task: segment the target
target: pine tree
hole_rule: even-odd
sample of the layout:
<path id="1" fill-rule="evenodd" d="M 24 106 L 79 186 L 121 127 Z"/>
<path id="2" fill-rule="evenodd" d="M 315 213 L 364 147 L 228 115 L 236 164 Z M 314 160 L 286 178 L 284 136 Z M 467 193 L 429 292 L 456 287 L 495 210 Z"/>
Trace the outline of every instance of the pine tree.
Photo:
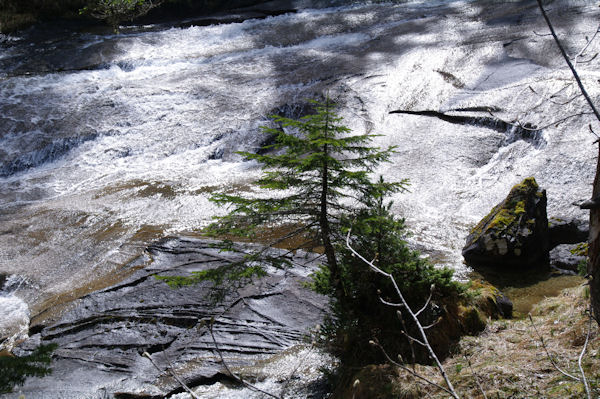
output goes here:
<path id="1" fill-rule="evenodd" d="M 399 332 L 404 331 L 413 334 L 411 319 L 400 320 L 396 312 L 401 309 L 384 304 L 382 300 L 394 303 L 398 302 L 397 293 L 388 279 L 373 271 L 344 246 L 338 249 L 342 287 L 345 294 L 342 298 L 336 297 L 332 307 L 333 315 L 326 324 L 325 334 L 333 352 L 339 357 L 345 367 L 359 367 L 384 360 L 380 352 L 364 344 L 370 340 L 375 339 L 392 353 L 402 354 L 405 359 L 424 361 L 428 358 L 423 351 L 417 349 L 415 360 L 415 352 L 410 350 L 410 345 Z M 444 313 L 436 310 L 438 303 L 446 298 L 456 298 L 462 291 L 460 284 L 452 280 L 453 270 L 446 268 L 437 268 L 418 252 L 410 248 L 406 240 L 408 233 L 404 220 L 391 213 L 392 202 L 386 202 L 387 189 L 385 181 L 381 178 L 363 198 L 363 204 L 352 218 L 343 221 L 344 230 L 351 228 L 351 246 L 363 256 L 373 260 L 374 265 L 387 273 L 392 274 L 411 309 L 420 309 L 431 294 L 431 304 L 423 314 L 431 322 Z M 322 269 L 314 278 L 314 289 L 324 294 L 335 295 L 326 277 L 327 270 Z"/>
<path id="2" fill-rule="evenodd" d="M 312 285 L 315 290 L 331 297 L 333 313 L 330 323 L 326 325 L 328 342 L 333 342 L 334 351 L 345 363 L 357 365 L 380 357 L 365 353 L 366 341 L 377 336 L 393 350 L 404 351 L 398 335 L 402 329 L 394 308 L 383 305 L 379 298 L 394 300 L 395 293 L 388 281 L 372 271 L 360 260 L 353 257 L 345 245 L 346 235 L 351 228 L 353 246 L 363 255 L 375 261 L 380 268 L 394 275 L 411 305 L 422 306 L 431 292 L 433 300 L 458 294 L 461 288 L 452 280 L 452 270 L 437 269 L 409 247 L 405 240 L 407 234 L 404 221 L 391 213 L 391 203 L 384 202 L 390 194 L 407 189 L 408 180 L 392 183 L 382 180 L 371 182 L 370 175 L 376 166 L 389 160 L 394 148 L 381 149 L 370 145 L 374 135 L 353 135 L 333 111 L 331 101 L 314 102 L 316 113 L 296 120 L 279 116 L 273 117 L 278 128 L 264 127 L 264 132 L 271 135 L 270 144 L 257 153 L 241 152 L 245 158 L 260 163 L 263 167 L 262 177 L 254 183 L 258 191 L 241 194 L 219 193 L 212 195 L 212 201 L 230 208 L 227 215 L 220 217 L 206 230 L 209 235 L 220 239 L 218 246 L 225 250 L 239 250 L 232 240 L 261 241 L 266 231 L 288 226 L 288 233 L 271 242 L 271 246 L 293 237 L 301 237 L 297 248 L 321 250 L 327 260 L 314 275 Z M 191 277 L 159 277 L 174 287 L 212 279 L 215 289 L 236 287 L 254 277 L 266 274 L 262 266 L 269 263 L 284 267 L 285 259 L 273 256 L 265 249 L 246 254 L 240 262 L 194 273 Z M 434 311 L 428 311 L 432 318 L 437 316 Z"/>
<path id="3" fill-rule="evenodd" d="M 87 5 L 80 10 L 80 14 L 86 14 L 104 21 L 111 26 L 116 33 L 118 33 L 118 27 L 120 22 L 134 19 L 142 16 L 146 14 L 152 9 L 160 5 L 165 0 L 88 0 Z"/>
<path id="4" fill-rule="evenodd" d="M 294 226 L 291 232 L 280 238 L 279 241 L 295 236 L 304 238 L 301 247 L 308 249 L 320 248 L 325 255 L 330 283 L 339 298 L 343 296 L 340 269 L 335 245 L 343 241 L 341 225 L 342 218 L 349 218 L 357 211 L 356 206 L 374 187 L 369 176 L 376 166 L 389 160 L 394 148 L 381 149 L 370 145 L 375 134 L 352 135 L 349 129 L 342 124 L 342 118 L 335 114 L 330 100 L 326 99 L 324 103 L 312 102 L 316 112 L 296 120 L 280 116 L 273 117 L 277 128 L 263 127 L 264 133 L 272 136 L 271 144 L 265 146 L 259 153 L 241 152 L 246 159 L 256 161 L 263 166 L 263 175 L 255 184 L 260 190 L 260 195 L 217 193 L 211 199 L 217 204 L 230 207 L 229 214 L 220 218 L 207 229 L 208 234 L 215 237 L 244 238 L 254 239 L 267 229 L 283 225 Z M 243 262 L 220 269 L 214 269 L 195 273 L 191 278 L 167 277 L 163 278 L 172 285 L 182 285 L 209 279 L 218 285 L 231 280 L 247 279 L 264 273 L 262 266 L 254 261 L 266 254 L 262 252 L 248 255 Z M 378 191 L 393 192 L 406 188 L 407 180 L 401 182 L 380 184 Z M 225 246 L 229 249 L 233 248 L 233 241 L 225 240 Z"/>

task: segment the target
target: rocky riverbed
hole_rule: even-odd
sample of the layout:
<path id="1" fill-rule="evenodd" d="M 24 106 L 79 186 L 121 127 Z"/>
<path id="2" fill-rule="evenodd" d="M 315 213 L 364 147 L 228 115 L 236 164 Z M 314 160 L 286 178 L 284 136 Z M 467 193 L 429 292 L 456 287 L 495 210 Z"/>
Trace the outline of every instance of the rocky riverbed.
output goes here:
<path id="1" fill-rule="evenodd" d="M 167 370 L 173 370 L 188 386 L 212 385 L 218 382 L 230 383 L 235 380 L 228 374 L 220 355 L 229 368 L 251 367 L 259 361 L 266 365 L 269 357 L 310 341 L 310 332 L 320 323 L 327 308 L 327 300 L 306 288 L 307 274 L 316 267 L 318 255 L 297 253 L 288 257 L 296 266 L 286 270 L 270 269 L 267 276 L 227 296 L 217 304 L 211 297 L 210 282 L 174 289 L 154 277 L 169 275 L 187 275 L 191 272 L 221 266 L 240 259 L 242 255 L 236 252 L 221 252 L 212 246 L 213 242 L 202 239 L 186 237 L 164 238 L 149 247 L 139 262 L 146 264 L 120 283 L 80 298 L 56 321 L 32 326 L 31 337 L 15 351 L 21 355 L 41 343 L 57 343 L 52 375 L 44 378 L 30 378 L 20 390 L 27 397 L 70 398 L 95 397 L 151 397 L 161 398 L 181 391 L 182 387 Z M 292 364 L 281 371 L 293 373 Z M 143 354 L 150 354 L 152 362 Z M 254 373 L 246 370 L 245 375 Z"/>
<path id="2" fill-rule="evenodd" d="M 190 23 L 128 27 L 118 34 L 43 24 L 12 36 L 0 37 L 0 273 L 7 278 L 0 296 L 1 334 L 33 335 L 31 343 L 59 341 L 54 379 L 30 380 L 24 390 L 47 385 L 55 397 L 68 397 L 60 378 L 88 391 L 94 386 L 124 392 L 146 389 L 155 396 L 178 388 L 157 383 L 151 362 L 138 353 L 144 348 L 159 362 L 163 344 L 178 366 L 176 333 L 191 334 L 203 318 L 223 310 L 196 303 L 206 288 L 202 286 L 173 291 L 151 278 L 158 261 L 172 255 L 145 250 L 156 238 L 198 231 L 219 211 L 207 198 L 212 191 L 246 189 L 259 172 L 256 164 L 241 162 L 235 151 L 253 151 L 265 140 L 259 131 L 273 112 L 294 118 L 301 115 L 307 100 L 328 92 L 338 101 L 345 123 L 356 133 L 378 133 L 374 146 L 398 145 L 391 163 L 375 171 L 390 181 L 410 178 L 410 192 L 396 195 L 392 212 L 405 217 L 413 233 L 410 241 L 441 263 L 454 268 L 462 279 L 470 273 L 459 252 L 469 231 L 518 182 L 531 175 L 548 191 L 548 215 L 585 221 L 587 214 L 571 204 L 590 198 L 597 153 L 583 102 L 533 1 L 453 1 L 449 0 L 351 4 L 335 8 L 307 9 L 316 3 L 308 1 L 281 2 L 290 13 L 278 15 L 275 2 L 272 17 L 206 26 Z M 597 28 L 599 10 L 595 1 L 556 0 L 548 10 L 570 54 L 577 54 Z M 592 96 L 598 99 L 598 39 L 578 59 L 577 67 Z M 311 323 L 293 328 L 282 342 L 293 345 Z M 78 375 L 80 369 L 99 378 L 86 385 Z M 109 333 L 128 330 L 129 338 L 113 341 Z M 162 301 L 150 299 L 149 284 L 161 291 Z M 153 317 L 168 320 L 162 329 L 154 326 Z M 129 294 L 134 308 L 120 309 Z M 188 378 L 213 378 L 195 371 Z M 204 331 L 203 340 L 207 354 L 211 345 Z M 277 272 L 268 278 L 290 282 Z M 167 310 L 169 301 L 179 305 L 178 311 Z M 274 301 L 283 297 L 273 294 L 260 300 Z M 96 338 L 108 348 L 93 349 Z M 232 296 L 228 304 L 245 305 Z M 135 376 L 143 382 L 128 387 Z M 226 340 L 215 325 L 216 338 Z"/>

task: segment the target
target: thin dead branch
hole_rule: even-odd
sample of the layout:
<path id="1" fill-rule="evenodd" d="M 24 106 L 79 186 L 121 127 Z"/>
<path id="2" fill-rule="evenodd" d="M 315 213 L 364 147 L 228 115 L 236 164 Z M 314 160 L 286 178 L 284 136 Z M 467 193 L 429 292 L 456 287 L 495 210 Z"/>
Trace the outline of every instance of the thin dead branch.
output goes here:
<path id="1" fill-rule="evenodd" d="M 296 366 L 292 371 L 286 380 L 282 388 L 281 389 L 281 396 L 283 399 L 286 390 L 290 383 L 293 377 L 297 372 L 304 362 L 306 358 L 314 348 L 314 341 L 309 348 L 308 353 L 302 358 L 300 360 Z"/>
<path id="2" fill-rule="evenodd" d="M 453 390 L 451 391 L 447 388 L 440 385 L 436 383 L 416 372 L 412 370 L 405 365 L 401 363 L 396 362 L 390 357 L 382 346 L 376 341 L 373 340 L 368 343 L 374 346 L 378 347 L 382 352 L 385 358 L 392 364 L 407 372 L 411 375 L 451 395 L 456 398 L 459 398 Z M 399 356 L 400 360 L 401 358 L 400 354 Z"/>
<path id="3" fill-rule="evenodd" d="M 169 373 L 180 385 L 183 389 L 187 391 L 194 399 L 202 399 L 197 395 L 180 379 L 178 375 L 174 372 L 171 365 L 168 369 Z M 157 370 L 162 373 L 163 371 L 154 361 L 149 353 L 145 351 L 144 353 L 143 351 L 143 356 L 149 359 L 150 361 Z"/>
<path id="4" fill-rule="evenodd" d="M 513 122 L 509 122 L 502 119 L 490 111 L 489 114 L 493 117 L 504 123 L 511 126 L 520 128 L 526 131 L 531 131 L 533 132 L 540 131 L 552 126 L 557 126 L 562 123 L 569 119 L 580 116 L 585 115 L 590 115 L 594 112 L 582 112 L 565 116 L 565 117 L 553 121 L 542 126 L 538 126 L 532 127 L 527 123 L 524 124 L 519 121 Z"/>
<path id="5" fill-rule="evenodd" d="M 369 261 L 351 247 L 350 242 L 351 228 L 348 232 L 346 239 L 346 246 L 351 252 L 365 263 L 374 271 L 388 278 L 391 282 L 399 298 L 414 322 L 418 330 L 424 344 L 432 360 L 434 361 L 448 388 L 446 391 L 455 399 L 460 399 L 453 386 L 442 364 L 430 345 L 425 331 L 420 321 L 407 303 L 392 274 L 388 273 L 377 267 L 374 263 Z M 386 357 L 390 357 L 386 353 Z"/>
<path id="6" fill-rule="evenodd" d="M 466 354 L 462 354 L 467 362 L 471 372 L 477 385 L 479 390 L 482 394 L 484 399 L 487 399 L 487 396 L 481 384 L 479 377 L 475 372 L 472 365 L 470 358 L 471 357 L 466 356 Z"/>
<path id="7" fill-rule="evenodd" d="M 423 311 L 427 309 L 432 298 L 435 287 L 433 284 L 430 288 L 430 293 L 428 298 L 423 306 L 419 311 L 415 312 L 415 316 L 419 316 Z"/>
<path id="8" fill-rule="evenodd" d="M 586 392 L 588 398 L 591 399 L 590 387 L 586 378 L 585 373 L 582 366 L 582 361 L 587 349 L 587 345 L 588 345 L 591 333 L 592 325 L 592 311 L 591 306 L 588 312 L 588 327 L 585 341 L 582 349 L 578 359 L 578 367 L 581 375 L 581 379 L 584 385 Z"/>
<path id="9" fill-rule="evenodd" d="M 541 0 L 537 0 L 538 5 L 549 29 L 563 57 L 570 69 L 578 85 L 581 92 L 585 98 L 597 119 L 600 122 L 600 113 L 595 106 L 585 88 L 579 76 L 560 41 L 557 36 L 552 24 L 542 4 Z"/>
<path id="10" fill-rule="evenodd" d="M 213 322 L 211 321 L 208 325 L 208 329 L 214 344 L 215 348 L 224 367 L 231 377 L 233 378 L 241 384 L 256 392 L 261 393 L 273 398 L 278 399 L 283 399 L 283 397 L 275 395 L 267 391 L 261 389 L 249 383 L 234 373 L 229 367 L 227 363 L 224 359 L 221 351 L 218 345 L 213 332 Z"/>
<path id="11" fill-rule="evenodd" d="M 391 307 L 404 307 L 404 304 L 400 303 L 394 303 L 387 301 L 381 297 L 379 297 L 380 301 L 384 304 Z"/>
<path id="12" fill-rule="evenodd" d="M 413 340 L 408 340 L 411 353 L 411 362 L 413 366 L 413 371 L 415 370 L 416 356 L 416 355 L 412 341 Z M 398 318 L 399 318 L 402 325 L 403 331 L 407 331 L 406 323 L 405 322 L 401 312 L 397 311 Z"/>
<path id="13" fill-rule="evenodd" d="M 574 56 L 573 59 L 574 63 L 577 64 L 578 62 L 578 57 L 582 56 L 592 42 L 593 42 L 597 35 L 600 31 L 600 24 L 594 33 L 591 39 L 587 40 L 587 36 L 586 38 L 587 42 L 586 44 L 579 53 Z M 595 54 L 591 59 L 586 61 L 581 61 L 584 62 L 588 62 L 594 59 L 598 54 Z"/>
<path id="14" fill-rule="evenodd" d="M 545 341 L 543 337 L 539 332 L 530 313 L 528 316 L 531 323 L 537 336 L 541 343 L 546 354 L 554 368 L 562 374 L 569 378 L 581 383 L 581 379 L 565 371 L 559 367 L 554 358 L 550 353 L 546 345 Z"/>

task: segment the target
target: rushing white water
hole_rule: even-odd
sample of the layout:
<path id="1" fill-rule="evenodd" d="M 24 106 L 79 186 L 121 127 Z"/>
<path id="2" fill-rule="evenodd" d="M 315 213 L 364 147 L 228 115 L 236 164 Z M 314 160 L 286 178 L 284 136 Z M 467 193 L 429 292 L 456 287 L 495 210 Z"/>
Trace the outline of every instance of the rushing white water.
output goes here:
<path id="1" fill-rule="evenodd" d="M 0 309 L 2 309 L 2 317 L 0 317 L 0 337 L 8 337 L 0 343 L 1 347 L 11 347 L 15 340 L 22 339 L 27 336 L 29 326 L 30 316 L 29 307 L 22 299 L 14 294 L 18 289 L 27 284 L 27 280 L 15 275 L 7 276 L 0 289 Z"/>
<path id="2" fill-rule="evenodd" d="M 54 33 L 56 39 L 34 31 L 1 42 L 0 58 L 0 272 L 21 275 L 40 289 L 24 288 L 17 293 L 36 313 L 55 303 L 59 297 L 111 273 L 121 271 L 149 240 L 165 234 L 198 230 L 219 211 L 207 201 L 207 194 L 215 189 L 242 186 L 258 174 L 255 164 L 241 162 L 235 151 L 258 149 L 263 139 L 259 129 L 274 111 L 296 116 L 306 100 L 328 93 L 340 103 L 339 112 L 355 133 L 380 133 L 374 144 L 399 146 L 392 162 L 378 170 L 389 180 L 410 178 L 412 191 L 396 196 L 394 210 L 408 219 L 415 243 L 464 276 L 460 250 L 469 228 L 522 179 L 532 175 L 548 190 L 550 215 L 587 217 L 571 203 L 590 197 L 595 162 L 588 114 L 555 124 L 551 122 L 587 110 L 576 89 L 550 38 L 533 32 L 546 32 L 542 20 L 531 2 L 515 2 L 508 6 L 482 1 L 442 1 L 401 4 L 383 3 L 304 11 L 265 19 L 213 26 L 128 31 L 118 36 L 87 33 Z M 553 6 L 563 10 L 557 27 L 566 34 L 569 51 L 576 54 L 596 27 L 598 12 L 591 2 L 575 6 L 563 1 Z M 491 123 L 454 124 L 427 116 L 388 114 L 394 110 L 432 110 L 483 118 L 492 116 L 482 111 L 451 111 L 472 107 L 496 107 L 493 117 L 545 127 L 531 138 L 518 129 L 497 130 Z M 598 98 L 598 59 L 579 66 L 589 90 Z M 12 304 L 20 318 L 27 311 Z M 598 51 L 597 41 L 585 53 Z"/>

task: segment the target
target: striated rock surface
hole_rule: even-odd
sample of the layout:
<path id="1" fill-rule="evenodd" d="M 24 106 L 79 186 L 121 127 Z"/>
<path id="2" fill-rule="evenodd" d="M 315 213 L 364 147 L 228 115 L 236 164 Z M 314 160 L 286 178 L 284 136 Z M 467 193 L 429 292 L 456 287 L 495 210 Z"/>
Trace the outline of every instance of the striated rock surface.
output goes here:
<path id="1" fill-rule="evenodd" d="M 466 262 L 474 266 L 513 267 L 528 267 L 548 262 L 549 241 L 548 224 L 546 209 L 547 200 L 545 190 L 541 190 L 533 177 L 529 177 L 513 187 L 507 197 L 492 210 L 471 232 L 467 239 L 462 253 Z"/>
<path id="2" fill-rule="evenodd" d="M 181 391 L 179 385 L 166 371 L 170 366 L 191 387 L 230 380 L 220 360 L 215 341 L 230 368 L 249 365 L 301 342 L 311 328 L 320 322 L 327 303 L 326 299 L 304 287 L 308 272 L 314 264 L 314 255 L 290 255 L 292 261 L 299 266 L 288 270 L 270 270 L 267 276 L 244 288 L 237 294 L 226 297 L 223 303 L 216 304 L 208 298 L 209 283 L 175 289 L 156 279 L 154 275 L 181 275 L 225 264 L 239 258 L 236 253 L 222 253 L 211 247 L 211 241 L 193 238 L 167 238 L 148 248 L 146 255 L 152 259 L 149 265 L 119 284 L 83 297 L 55 324 L 37 327 L 38 332 L 18 349 L 23 354 L 40 344 L 53 342 L 60 345 L 55 352 L 52 375 L 44 378 L 30 378 L 21 390 L 26 397 L 95 398 L 106 394 L 110 397 L 161 397 Z M 162 372 L 142 355 L 147 351 Z M 214 342 L 208 327 L 212 318 Z"/>

